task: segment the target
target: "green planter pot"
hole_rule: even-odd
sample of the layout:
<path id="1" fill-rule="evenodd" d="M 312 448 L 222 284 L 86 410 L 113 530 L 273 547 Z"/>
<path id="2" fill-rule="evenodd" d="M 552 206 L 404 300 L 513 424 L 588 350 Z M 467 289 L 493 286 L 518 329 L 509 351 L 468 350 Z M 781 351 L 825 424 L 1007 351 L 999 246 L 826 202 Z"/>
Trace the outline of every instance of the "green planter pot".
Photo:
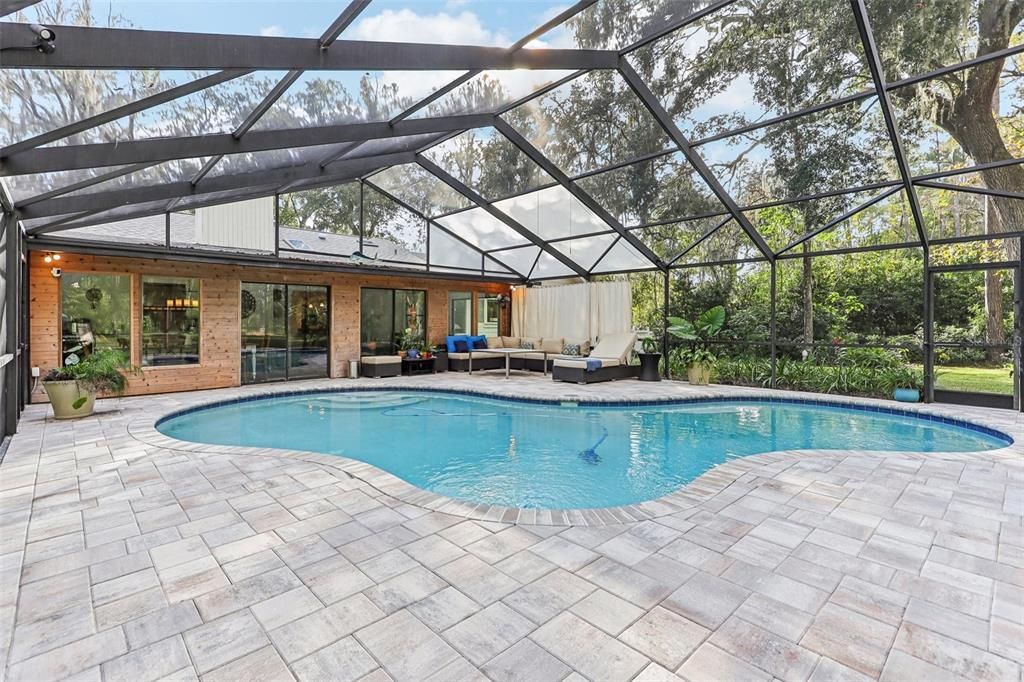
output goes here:
<path id="1" fill-rule="evenodd" d="M 46 381 L 42 383 L 43 387 L 49 398 L 56 419 L 70 419 L 88 416 L 93 413 L 96 395 L 81 389 L 76 381 L 71 380 L 67 381 Z"/>

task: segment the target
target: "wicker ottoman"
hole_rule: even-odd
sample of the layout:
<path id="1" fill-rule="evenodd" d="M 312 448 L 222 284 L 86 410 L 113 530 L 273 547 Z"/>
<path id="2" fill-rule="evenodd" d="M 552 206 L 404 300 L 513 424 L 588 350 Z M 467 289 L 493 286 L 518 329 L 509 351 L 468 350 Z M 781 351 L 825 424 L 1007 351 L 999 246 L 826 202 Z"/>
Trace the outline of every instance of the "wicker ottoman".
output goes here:
<path id="1" fill-rule="evenodd" d="M 402 366 L 401 357 L 397 355 L 381 355 L 377 356 L 362 356 L 360 360 L 361 372 L 361 377 L 391 377 L 400 375 Z"/>

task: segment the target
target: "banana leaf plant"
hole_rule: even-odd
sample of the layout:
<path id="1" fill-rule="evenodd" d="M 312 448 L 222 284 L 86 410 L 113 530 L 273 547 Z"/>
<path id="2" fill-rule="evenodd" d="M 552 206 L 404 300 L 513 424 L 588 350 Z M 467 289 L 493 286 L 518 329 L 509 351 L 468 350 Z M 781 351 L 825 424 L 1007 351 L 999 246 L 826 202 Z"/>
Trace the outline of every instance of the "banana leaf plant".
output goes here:
<path id="1" fill-rule="evenodd" d="M 693 322 L 677 317 L 668 317 L 667 333 L 677 338 L 688 342 L 688 347 L 680 352 L 680 358 L 685 364 L 709 367 L 715 363 L 716 357 L 712 351 L 710 342 L 722 332 L 726 319 L 726 312 L 724 306 L 716 306 L 699 315 Z"/>

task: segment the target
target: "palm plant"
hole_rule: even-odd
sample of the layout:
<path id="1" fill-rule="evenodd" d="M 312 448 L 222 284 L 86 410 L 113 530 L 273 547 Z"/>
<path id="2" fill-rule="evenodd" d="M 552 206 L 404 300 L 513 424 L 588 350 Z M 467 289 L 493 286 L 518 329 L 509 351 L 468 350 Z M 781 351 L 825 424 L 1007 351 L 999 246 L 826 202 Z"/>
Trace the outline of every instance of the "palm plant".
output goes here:
<path id="1" fill-rule="evenodd" d="M 677 317 L 669 317 L 666 332 L 680 339 L 688 342 L 688 347 L 681 352 L 680 360 L 689 365 L 689 379 L 692 384 L 705 384 L 709 382 L 711 369 L 717 359 L 710 346 L 712 341 L 723 329 L 726 319 L 726 312 L 724 306 L 715 306 L 699 315 L 693 322 Z"/>

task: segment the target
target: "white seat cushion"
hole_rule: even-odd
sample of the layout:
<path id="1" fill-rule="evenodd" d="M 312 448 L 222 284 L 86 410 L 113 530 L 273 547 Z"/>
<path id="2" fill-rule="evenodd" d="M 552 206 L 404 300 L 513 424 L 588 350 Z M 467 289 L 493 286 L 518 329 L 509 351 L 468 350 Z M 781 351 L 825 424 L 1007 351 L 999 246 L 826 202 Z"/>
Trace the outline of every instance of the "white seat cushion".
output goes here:
<path id="1" fill-rule="evenodd" d="M 495 353 L 484 351 L 474 351 L 471 356 L 475 360 L 485 358 L 493 358 L 504 357 L 504 354 L 500 353 Z M 457 352 L 448 354 L 448 359 L 468 360 L 470 357 L 470 352 L 463 353 Z"/>
<path id="2" fill-rule="evenodd" d="M 382 355 L 378 356 L 362 356 L 360 360 L 364 365 L 384 365 L 401 364 L 401 357 L 396 355 Z"/>
<path id="3" fill-rule="evenodd" d="M 587 358 L 569 358 L 566 356 L 558 356 L 553 363 L 553 367 L 558 367 L 578 369 L 587 369 Z M 614 358 L 609 359 L 589 358 L 600 360 L 602 368 L 607 367 L 613 367 L 622 364 L 619 360 Z"/>

